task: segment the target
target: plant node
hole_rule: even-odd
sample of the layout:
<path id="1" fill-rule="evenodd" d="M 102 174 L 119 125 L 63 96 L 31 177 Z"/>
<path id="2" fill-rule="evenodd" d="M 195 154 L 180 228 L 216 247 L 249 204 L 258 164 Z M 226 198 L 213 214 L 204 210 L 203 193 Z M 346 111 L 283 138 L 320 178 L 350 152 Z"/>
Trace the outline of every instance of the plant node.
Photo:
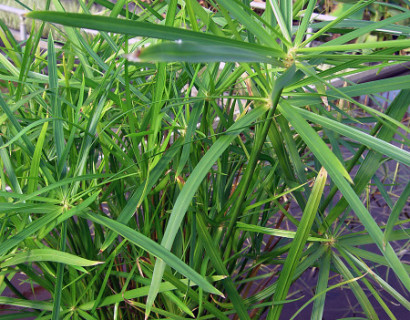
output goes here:
<path id="1" fill-rule="evenodd" d="M 325 242 L 325 245 L 329 248 L 331 248 L 335 246 L 336 242 L 336 238 L 332 237 L 331 237 L 328 242 Z"/>
<path id="2" fill-rule="evenodd" d="M 68 201 L 67 200 L 63 200 L 62 204 L 61 204 L 64 210 L 64 212 L 69 210 L 71 206 L 70 205 Z"/>
<path id="3" fill-rule="evenodd" d="M 294 64 L 295 60 L 296 53 L 296 49 L 297 48 L 293 47 L 289 49 L 286 57 L 284 63 L 285 67 L 288 68 Z"/>

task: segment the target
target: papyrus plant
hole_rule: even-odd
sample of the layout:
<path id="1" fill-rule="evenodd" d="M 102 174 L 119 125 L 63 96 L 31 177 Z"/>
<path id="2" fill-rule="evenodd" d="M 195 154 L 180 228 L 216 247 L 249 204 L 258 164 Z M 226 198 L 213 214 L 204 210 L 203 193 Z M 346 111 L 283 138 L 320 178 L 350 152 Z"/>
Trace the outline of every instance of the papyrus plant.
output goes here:
<path id="1" fill-rule="evenodd" d="M 409 166 L 409 154 L 402 146 L 408 144 L 405 116 L 410 100 L 410 79 L 408 75 L 356 84 L 348 76 L 369 70 L 378 70 L 408 61 L 409 28 L 396 23 L 410 18 L 407 3 L 400 14 L 382 21 L 350 22 L 349 17 L 376 1 L 358 1 L 339 17 L 317 29 L 310 29 L 316 1 L 267 1 L 264 13 L 252 11 L 248 1 L 222 0 L 209 2 L 203 7 L 196 1 L 160 1 L 126 6 L 129 1 L 94 1 L 108 10 L 100 15 L 90 15 L 86 4 L 80 1 L 83 13 L 66 13 L 58 1 L 53 1 L 57 11 L 32 11 L 27 17 L 50 23 L 67 39 L 59 48 L 49 36 L 47 52 L 38 49 L 40 38 L 35 33 L 21 46 L 11 39 L 6 43 L 0 59 L 2 127 L 1 216 L 2 291 L 7 288 L 21 294 L 11 280 L 19 272 L 48 291 L 51 299 L 41 302 L 1 296 L 0 303 L 33 309 L 15 312 L 19 315 L 32 313 L 41 318 L 113 319 L 162 318 L 228 319 L 232 315 L 241 319 L 278 319 L 283 312 L 319 319 L 326 313 L 326 293 L 348 285 L 365 318 L 376 319 L 384 314 L 395 320 L 391 298 L 404 309 L 410 309 L 402 290 L 383 277 L 380 270 L 389 269 L 406 289 L 410 288 L 409 268 L 400 260 L 409 232 L 400 214 L 409 195 L 408 184 L 392 190 L 379 177 L 381 167 Z M 314 268 L 319 268 L 313 297 L 298 305 L 292 285 Z M 367 199 L 379 192 L 391 212 L 387 218 L 376 217 Z M 395 34 L 395 39 L 382 42 L 354 43 L 357 38 L 375 32 Z M 374 108 L 368 102 L 381 92 L 400 90 L 395 100 Z M 79 266 L 63 259 L 68 254 L 93 260 Z M 47 249 L 60 252 L 61 258 L 43 258 L 37 253 Z M 87 37 L 79 28 L 99 30 L 95 37 Z M 22 252 L 32 252 L 26 263 L 21 263 Z M 308 316 L 304 308 L 312 302 L 314 307 Z M 357 219 L 357 227 L 350 228 L 351 220 Z"/>

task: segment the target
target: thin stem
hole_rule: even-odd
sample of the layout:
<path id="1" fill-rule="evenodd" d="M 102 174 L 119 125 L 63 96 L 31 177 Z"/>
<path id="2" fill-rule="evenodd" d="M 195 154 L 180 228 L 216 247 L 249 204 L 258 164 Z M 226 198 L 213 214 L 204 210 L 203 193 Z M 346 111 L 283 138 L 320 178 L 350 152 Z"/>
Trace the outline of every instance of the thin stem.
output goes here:
<path id="1" fill-rule="evenodd" d="M 276 110 L 282 92 L 285 86 L 293 76 L 295 72 L 295 66 L 293 65 L 287 69 L 285 73 L 276 80 L 271 97 L 271 107 L 266 114 L 264 124 L 261 131 L 255 135 L 255 145 L 252 149 L 249 161 L 242 179 L 239 186 L 240 192 L 230 215 L 229 224 L 222 244 L 222 248 L 226 248 L 231 236 L 233 234 L 237 219 L 241 209 L 242 205 L 246 199 L 246 195 L 253 177 L 257 163 L 259 154 L 264 144 L 270 127 L 272 123 L 274 114 Z M 225 257 L 227 253 L 225 252 Z"/>

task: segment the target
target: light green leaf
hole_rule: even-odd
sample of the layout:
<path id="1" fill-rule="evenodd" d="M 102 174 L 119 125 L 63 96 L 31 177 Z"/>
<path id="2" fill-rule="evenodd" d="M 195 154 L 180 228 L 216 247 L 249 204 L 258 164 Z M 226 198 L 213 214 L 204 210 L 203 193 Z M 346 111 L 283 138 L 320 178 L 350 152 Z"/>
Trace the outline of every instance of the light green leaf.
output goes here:
<path id="1" fill-rule="evenodd" d="M 49 261 L 52 262 L 62 263 L 75 266 L 91 266 L 104 263 L 99 261 L 93 261 L 71 254 L 52 249 L 33 249 L 26 252 L 19 252 L 15 254 L 9 255 L 2 258 L 3 261 L 0 263 L 0 267 L 6 267 L 16 265 L 21 263 Z"/>
<path id="2" fill-rule="evenodd" d="M 327 177 L 326 169 L 322 167 L 317 177 L 311 193 L 302 216 L 301 220 L 285 262 L 279 277 L 273 300 L 276 301 L 281 300 L 285 300 L 292 282 L 295 270 L 300 261 L 301 256 L 316 216 L 320 201 L 322 197 Z M 272 307 L 267 316 L 267 320 L 275 320 L 279 319 L 282 309 L 282 305 Z"/>
<path id="3" fill-rule="evenodd" d="M 53 307 L 53 304 L 49 302 L 45 301 L 31 300 L 25 300 L 16 298 L 0 296 L 0 304 L 3 305 L 17 306 L 18 307 L 34 309 L 38 309 L 47 311 L 51 311 Z"/>
<path id="4" fill-rule="evenodd" d="M 268 63 L 274 65 L 282 65 L 277 59 L 281 55 L 276 52 L 272 52 L 271 55 L 261 54 L 249 48 L 235 48 L 230 46 L 219 44 L 205 44 L 194 42 L 180 40 L 176 40 L 175 42 L 162 43 L 157 45 L 152 45 L 142 49 L 138 52 L 129 54 L 125 56 L 129 61 L 144 62 L 187 62 L 191 63 L 210 62 L 253 62 Z"/>
<path id="5" fill-rule="evenodd" d="M 238 222 L 236 227 L 240 230 L 265 234 L 292 239 L 294 239 L 296 235 L 295 231 L 286 230 L 271 228 L 264 227 Z M 326 242 L 333 241 L 330 239 L 322 238 L 310 236 L 309 235 L 306 241 L 315 242 Z"/>
<path id="6" fill-rule="evenodd" d="M 390 48 L 399 48 L 401 47 L 406 48 L 410 47 L 410 40 L 390 40 L 392 41 L 373 42 L 359 43 L 339 45 L 334 45 L 314 47 L 302 48 L 295 50 L 298 52 L 307 52 L 311 53 L 318 52 L 332 52 L 349 51 L 367 49 Z"/>
<path id="7" fill-rule="evenodd" d="M 223 295 L 220 291 L 216 289 L 203 277 L 169 251 L 169 249 L 163 247 L 149 238 L 134 230 L 114 220 L 91 213 L 83 213 L 83 217 L 102 225 L 117 233 L 129 241 L 140 247 L 146 251 L 152 254 L 171 267 L 188 278 L 206 291 L 218 295 Z"/>
<path id="8" fill-rule="evenodd" d="M 342 175 L 346 179 L 351 183 L 354 183 L 349 174 L 334 153 L 330 151 L 330 150 L 325 143 L 302 117 L 297 114 L 299 113 L 292 112 L 292 108 L 286 101 L 282 101 L 283 106 L 279 105 L 279 109 L 286 118 L 295 129 L 298 132 L 302 135 L 303 133 L 303 138 L 306 143 L 312 150 L 315 155 L 319 154 L 323 155 L 322 159 L 324 159 L 322 163 L 325 167 L 328 172 L 332 171 L 336 171 Z"/>
<path id="9" fill-rule="evenodd" d="M 380 153 L 386 156 L 396 160 L 410 167 L 410 153 L 403 149 L 397 147 L 385 141 L 372 136 L 365 133 L 353 127 L 345 125 L 339 122 L 303 109 L 296 108 L 291 106 L 287 106 L 293 110 L 293 112 L 297 112 L 306 119 L 314 122 L 321 125 L 326 128 L 330 129 L 344 136 L 352 139 L 359 142 Z"/>
<path id="10" fill-rule="evenodd" d="M 247 48 L 252 49 L 257 53 L 270 55 L 274 52 L 279 52 L 272 48 L 216 36 L 214 35 L 166 26 L 130 20 L 101 16 L 70 13 L 39 11 L 34 11 L 25 15 L 29 18 L 37 19 L 49 22 L 61 24 L 73 27 L 85 28 L 134 36 L 141 36 L 169 40 L 175 40 L 190 41 L 204 44 L 228 46 L 239 49 Z"/>

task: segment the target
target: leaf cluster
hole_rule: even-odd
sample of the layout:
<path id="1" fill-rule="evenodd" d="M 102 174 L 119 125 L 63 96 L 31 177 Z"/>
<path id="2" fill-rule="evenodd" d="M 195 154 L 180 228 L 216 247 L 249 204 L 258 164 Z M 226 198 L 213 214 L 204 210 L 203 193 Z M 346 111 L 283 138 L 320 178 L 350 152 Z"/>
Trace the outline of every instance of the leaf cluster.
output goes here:
<path id="1" fill-rule="evenodd" d="M 26 17 L 43 22 L 23 44 L 15 40 L 7 25 L 1 23 L 0 86 L 0 304 L 7 305 L 17 318 L 34 316 L 38 319 L 231 319 L 277 319 L 302 315 L 320 320 L 327 312 L 328 292 L 348 288 L 357 302 L 353 310 L 368 319 L 397 318 L 392 301 L 403 310 L 410 310 L 406 294 L 410 287 L 409 269 L 400 256 L 408 249 L 408 222 L 404 213 L 410 191 L 405 169 L 410 165 L 407 113 L 410 100 L 410 75 L 404 75 L 362 83 L 350 80 L 364 72 L 375 72 L 409 62 L 410 30 L 399 23 L 410 18 L 408 0 L 397 15 L 372 21 L 348 18 L 374 4 L 375 0 L 357 1 L 332 21 L 318 24 L 313 21 L 317 1 L 268 0 L 262 15 L 252 11 L 247 0 L 215 0 L 202 7 L 196 0 L 142 2 L 94 0 L 89 3 L 78 0 L 82 13 L 68 13 L 58 0 L 46 1 L 46 11 L 31 11 Z M 45 300 L 29 296 L 15 280 L 21 272 L 30 291 L 39 286 L 47 292 Z M 305 297 L 297 285 L 317 269 L 317 276 L 311 288 L 314 297 Z M 355 42 L 374 32 L 392 35 L 387 42 Z M 105 15 L 90 14 L 92 2 L 104 7 Z M 385 204 L 387 216 L 374 207 L 374 199 Z M 53 29 L 46 41 L 40 37 L 46 24 Z M 380 94 L 398 89 L 395 99 Z M 394 286 L 386 270 L 401 283 Z M 321 42 L 325 36 L 338 34 L 331 41 Z M 90 37 L 82 29 L 98 30 Z M 54 34 L 65 41 L 56 43 Z"/>

